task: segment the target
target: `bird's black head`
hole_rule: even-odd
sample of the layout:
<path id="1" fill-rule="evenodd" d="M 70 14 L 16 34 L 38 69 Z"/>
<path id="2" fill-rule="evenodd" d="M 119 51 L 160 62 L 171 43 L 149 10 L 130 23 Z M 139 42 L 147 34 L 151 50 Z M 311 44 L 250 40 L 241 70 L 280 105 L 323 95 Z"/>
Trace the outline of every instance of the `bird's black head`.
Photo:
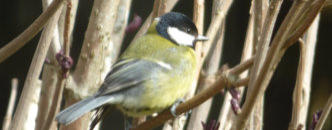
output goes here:
<path id="1" fill-rule="evenodd" d="M 167 39 L 179 45 L 186 46 L 194 47 L 195 42 L 198 41 L 207 40 L 207 38 L 203 36 L 198 35 L 197 29 L 195 25 L 190 18 L 189 18 L 183 14 L 174 12 L 170 12 L 166 14 L 165 14 L 158 18 L 157 18 L 159 21 L 156 27 L 157 32 L 162 36 Z"/>

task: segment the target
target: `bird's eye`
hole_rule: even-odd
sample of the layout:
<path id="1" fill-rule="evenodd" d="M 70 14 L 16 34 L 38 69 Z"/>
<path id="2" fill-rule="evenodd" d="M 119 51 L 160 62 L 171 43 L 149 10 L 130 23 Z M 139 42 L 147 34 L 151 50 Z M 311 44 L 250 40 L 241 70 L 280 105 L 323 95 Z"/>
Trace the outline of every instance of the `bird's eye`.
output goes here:
<path id="1" fill-rule="evenodd" d="M 192 30 L 189 28 L 187 28 L 186 32 L 190 32 Z"/>

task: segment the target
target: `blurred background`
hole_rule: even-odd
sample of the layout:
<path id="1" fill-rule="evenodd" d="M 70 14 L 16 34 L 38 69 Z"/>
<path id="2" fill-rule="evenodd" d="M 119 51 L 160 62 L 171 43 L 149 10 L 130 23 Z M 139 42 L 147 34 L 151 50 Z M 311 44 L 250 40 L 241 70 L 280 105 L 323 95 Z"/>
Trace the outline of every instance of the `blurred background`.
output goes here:
<path id="1" fill-rule="evenodd" d="M 269 130 L 283 130 L 287 129 L 291 118 L 292 106 L 292 93 L 295 83 L 299 54 L 299 49 L 297 44 L 289 48 L 280 63 L 266 92 L 264 121 L 264 129 Z M 309 117 L 308 121 L 311 121 L 312 113 L 322 108 L 330 94 L 332 94 L 332 36 L 332 6 L 329 8 L 324 8 L 321 17 L 319 28 L 318 41 L 316 50 L 315 61 L 313 72 L 311 105 L 311 109 L 308 115 Z M 2 47 L 16 37 L 34 21 L 42 13 L 42 5 L 41 0 L 28 1 L 22 0 L 0 0 L 0 47 Z M 222 63 L 228 63 L 230 67 L 238 64 L 240 60 L 249 16 L 250 0 L 235 0 L 227 17 L 224 49 L 222 59 Z M 15 77 L 19 79 L 19 94 L 22 89 L 32 58 L 34 52 L 39 39 L 40 33 L 19 51 L 2 63 L 0 65 L 0 83 L 1 87 L 0 94 L 0 123 L 2 123 L 6 110 L 10 92 L 11 79 Z M 91 10 L 93 4 L 93 0 L 84 0 L 79 3 L 72 41 L 73 40 L 71 54 L 76 61 L 80 51 L 81 45 L 83 41 Z M 144 20 L 149 14 L 152 9 L 153 4 L 153 0 L 133 0 L 131 13 L 129 19 L 131 20 L 134 14 L 140 15 Z M 192 18 L 193 0 L 180 0 L 172 11 L 181 12 Z M 119 126 L 115 129 L 121 129 L 122 116 L 118 111 L 111 116 L 107 122 L 107 126 L 103 126 L 104 129 L 115 128 L 114 126 Z M 285 0 L 282 10 L 278 18 L 278 25 L 281 23 L 291 4 L 292 0 Z M 205 27 L 207 28 L 210 21 L 210 16 L 212 5 L 212 0 L 206 0 L 206 12 Z M 123 47 L 124 49 L 128 44 L 136 33 L 131 33 L 126 35 Z M 217 116 L 210 115 L 210 120 L 217 119 Z M 217 102 L 213 107 L 220 107 L 221 102 Z M 222 99 L 222 95 L 217 95 L 217 99 Z"/>

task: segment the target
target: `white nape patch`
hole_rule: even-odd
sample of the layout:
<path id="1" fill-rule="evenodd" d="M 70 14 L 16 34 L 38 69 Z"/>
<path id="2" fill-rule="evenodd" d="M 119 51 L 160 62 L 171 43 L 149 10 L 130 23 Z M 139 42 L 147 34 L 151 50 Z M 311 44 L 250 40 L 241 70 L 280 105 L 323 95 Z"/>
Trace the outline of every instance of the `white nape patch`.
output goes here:
<path id="1" fill-rule="evenodd" d="M 164 68 L 168 69 L 169 70 L 173 69 L 172 68 L 172 66 L 166 63 L 161 61 L 159 61 L 155 62 Z"/>
<path id="2" fill-rule="evenodd" d="M 177 44 L 185 46 L 193 46 L 193 45 L 195 38 L 194 36 L 187 33 L 178 29 L 179 28 L 173 27 L 168 27 L 167 30 L 167 32 L 171 39 L 174 40 Z"/>
<path id="3" fill-rule="evenodd" d="M 160 21 L 160 17 L 156 17 L 154 20 L 158 22 Z"/>

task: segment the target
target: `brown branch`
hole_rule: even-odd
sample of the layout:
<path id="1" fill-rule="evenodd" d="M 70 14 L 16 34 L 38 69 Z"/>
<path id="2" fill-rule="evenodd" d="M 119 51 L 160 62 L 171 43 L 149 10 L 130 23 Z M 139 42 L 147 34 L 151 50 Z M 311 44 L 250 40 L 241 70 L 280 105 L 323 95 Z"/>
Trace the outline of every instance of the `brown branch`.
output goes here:
<path id="1" fill-rule="evenodd" d="M 288 46 L 285 45 L 290 45 L 294 42 L 292 39 L 296 38 L 298 39 L 300 35 L 296 34 L 303 34 L 304 32 L 312 22 L 314 18 L 313 16 L 316 16 L 321 9 L 325 0 L 306 1 L 296 0 L 293 4 L 288 14 L 282 24 L 273 40 L 266 57 L 260 73 L 255 81 L 252 86 L 253 90 L 251 96 L 248 97 L 245 102 L 242 109 L 242 113 L 238 117 L 237 124 L 232 126 L 236 129 L 243 129 L 249 116 L 253 109 L 255 102 L 261 97 L 262 97 L 269 82 L 273 74 L 275 69 L 286 50 Z M 289 29 L 294 26 L 300 26 L 300 29 L 296 29 L 300 32 L 295 32 L 296 36 L 292 34 L 290 38 L 289 35 L 294 32 Z M 299 18 L 306 9 L 310 9 L 309 13 L 306 13 L 310 16 L 305 17 L 303 20 Z M 304 3 L 309 2 L 309 5 Z M 301 21 L 299 23 L 295 21 Z M 305 5 L 310 7 L 303 6 Z"/>
<path id="2" fill-rule="evenodd" d="M 38 110 L 39 110 L 37 116 L 35 128 L 37 130 L 42 130 L 42 128 L 46 121 L 48 117 L 50 108 L 52 103 L 57 83 L 59 79 L 58 78 L 58 72 L 60 68 L 59 67 L 56 58 L 56 54 L 60 52 L 61 46 L 60 40 L 63 41 L 63 35 L 59 35 L 59 34 L 63 34 L 64 26 L 64 22 L 63 22 L 65 18 L 66 8 L 63 8 L 63 10 L 61 14 L 57 25 L 54 31 L 53 36 L 52 42 L 51 44 L 46 58 L 50 62 L 49 64 L 45 64 L 43 69 L 42 76 L 42 85 L 39 99 Z M 70 34 L 71 34 L 73 30 L 76 13 L 77 8 L 78 4 L 78 0 L 72 0 L 72 5 L 70 28 Z M 45 10 L 49 5 L 51 1 L 47 0 L 43 0 L 43 9 Z M 51 128 L 52 130 L 57 129 L 57 125 L 53 121 Z"/>
<path id="3" fill-rule="evenodd" d="M 111 68 L 110 66 L 114 60 L 109 59 L 113 58 L 116 53 L 111 53 L 113 50 L 112 35 L 113 30 L 117 15 L 118 8 L 120 1 L 118 0 L 101 0 L 99 1 L 94 1 L 88 26 L 83 43 L 80 55 L 75 70 L 69 78 L 67 83 L 65 87 L 67 91 L 65 96 L 66 100 L 65 106 L 68 106 L 91 94 L 95 92 L 103 81 L 107 73 Z M 66 129 L 70 130 L 75 129 L 87 129 L 88 125 L 87 123 L 90 119 L 88 113 L 86 115 L 80 118 L 71 124 L 66 126 L 63 126 L 59 129 Z"/>
<path id="4" fill-rule="evenodd" d="M 197 28 L 198 32 L 198 34 L 202 35 L 203 34 L 204 24 L 204 11 L 205 13 L 204 8 L 205 10 L 204 2 L 205 4 L 204 0 L 194 0 L 194 6 L 193 17 L 193 21 L 195 24 Z M 198 55 L 202 53 L 202 45 L 201 43 L 203 42 L 197 42 L 195 47 L 195 51 Z M 199 62 L 201 62 L 200 59 L 202 57 L 197 57 Z"/>
<path id="5" fill-rule="evenodd" d="M 17 78 L 13 78 L 11 82 L 11 91 L 9 100 L 7 108 L 7 111 L 5 116 L 3 122 L 2 130 L 9 130 L 9 127 L 11 123 L 13 111 L 14 111 L 14 108 L 17 95 L 18 80 Z"/>
<path id="6" fill-rule="evenodd" d="M 13 130 L 19 130 L 23 129 L 24 124 L 26 117 L 27 119 L 28 112 L 26 108 L 27 107 L 31 104 L 33 95 L 37 89 L 38 87 L 35 86 L 39 78 L 43 63 L 44 63 L 49 46 L 52 39 L 53 31 L 55 27 L 55 25 L 59 17 L 60 10 L 59 10 L 62 4 L 60 4 L 60 7 L 56 8 L 56 12 L 55 14 L 50 20 L 42 34 L 35 53 L 31 64 L 29 70 L 26 81 L 25 80 L 23 91 L 20 98 L 15 114 L 11 128 Z M 55 2 L 56 3 L 60 1 L 56 1 L 52 3 L 53 7 Z"/>
<path id="7" fill-rule="evenodd" d="M 206 120 L 208 113 L 210 105 L 208 104 L 210 104 L 212 100 L 210 101 L 205 103 L 193 110 L 193 112 L 190 117 L 190 121 L 187 129 L 198 129 L 202 127 L 200 122 L 203 120 Z M 200 35 L 202 35 L 204 30 L 204 25 L 205 1 L 203 0 L 194 0 L 193 21 L 195 24 L 197 28 L 199 36 Z M 203 88 L 204 84 L 200 84 L 198 83 L 199 79 L 200 68 L 195 68 L 197 69 L 195 79 L 195 84 L 199 84 L 199 86 L 197 85 L 191 89 L 188 93 L 186 97 L 186 99 L 188 99 L 194 96 L 195 93 L 201 91 L 201 89 L 197 89 L 197 87 Z M 197 42 L 195 48 L 196 55 L 197 55 L 201 54 L 202 50 L 202 42 Z M 201 62 L 200 59 L 201 61 L 200 57 L 196 57 L 198 62 Z M 182 127 L 178 129 L 183 129 L 185 123 L 182 123 Z M 184 120 L 185 118 L 184 122 L 186 122 L 187 117 L 183 116 Z M 219 59 L 218 61 L 214 61 L 219 63 Z M 177 122 L 173 124 L 179 124 Z"/>
<path id="8" fill-rule="evenodd" d="M 234 86 L 239 86 L 237 87 L 244 86 L 248 85 L 250 78 L 249 77 L 245 77 L 247 78 L 240 79 L 236 81 L 233 83 L 231 84 Z"/>
<path id="9" fill-rule="evenodd" d="M 155 0 L 152 12 L 150 14 L 143 24 L 140 29 L 135 36 L 132 41 L 134 41 L 139 37 L 146 33 L 146 32 L 150 26 L 150 25 L 154 19 L 155 18 L 163 14 L 172 10 L 175 5 L 178 1 L 179 0 Z"/>
<path id="10" fill-rule="evenodd" d="M 314 60 L 315 49 L 317 37 L 319 20 L 319 16 L 318 15 L 314 22 L 308 30 L 306 34 L 303 36 L 304 40 L 300 39 L 299 38 L 300 48 L 300 59 L 298 67 L 297 78 L 295 88 L 293 94 L 293 104 L 292 119 L 289 126 L 289 130 L 295 130 L 297 129 L 299 125 L 301 125 L 305 126 L 307 115 L 309 103 L 310 90 L 311 84 L 312 71 Z"/>
<path id="11" fill-rule="evenodd" d="M 329 115 L 330 112 L 332 108 L 332 94 L 330 94 L 329 98 L 326 104 L 320 117 L 316 126 L 315 125 L 315 130 L 322 130 L 324 124 L 326 120 Z"/>
<path id="12" fill-rule="evenodd" d="M 236 116 L 234 112 L 231 108 L 231 99 L 233 98 L 231 94 L 227 94 L 229 93 L 228 91 L 225 95 L 222 107 L 220 111 L 219 119 L 218 119 L 220 123 L 220 129 L 225 130 L 229 130 L 231 127 L 235 119 L 235 115 Z M 252 57 L 253 53 L 253 30 L 254 32 L 253 25 L 253 14 L 254 13 L 250 12 L 250 16 L 246 33 L 246 37 L 242 53 L 241 62 L 243 62 L 247 60 Z M 244 89 L 245 88 L 239 88 L 238 91 L 240 95 L 240 100 L 242 100 Z M 238 76 L 241 78 L 249 77 L 248 76 L 248 72 L 250 71 L 246 71 Z"/>
<path id="13" fill-rule="evenodd" d="M 238 75 L 244 71 L 248 68 L 253 65 L 254 60 L 256 59 L 255 56 L 252 56 L 252 57 L 243 62 L 239 65 L 236 66 L 230 70 L 230 74 L 231 73 L 235 75 Z"/>
<path id="14" fill-rule="evenodd" d="M 221 90 L 225 88 L 226 85 L 229 85 L 228 77 L 231 73 L 229 72 L 233 72 L 240 73 L 242 72 L 235 71 L 232 69 L 225 71 L 224 72 L 211 86 L 197 94 L 192 98 L 185 102 L 179 105 L 176 109 L 176 115 L 178 115 L 187 111 L 188 111 L 193 108 L 196 107 L 204 102 L 221 91 Z M 162 124 L 166 121 L 170 119 L 174 118 L 171 113 L 169 109 L 168 109 L 161 113 L 157 116 L 139 125 L 138 127 L 134 128 L 134 130 L 142 130 L 151 129 L 156 127 Z M 234 67 L 234 68 L 238 68 L 235 70 L 246 70 L 244 69 L 238 69 L 240 68 L 244 68 L 248 69 L 249 66 L 247 66 L 248 62 L 250 62 L 251 61 L 247 61 L 242 64 L 240 64 Z"/>
<path id="15" fill-rule="evenodd" d="M 0 49 L 0 63 L 7 59 L 7 58 L 13 54 L 21 48 L 38 33 L 45 25 L 51 18 L 55 13 L 61 6 L 64 0 L 54 0 L 47 10 L 42 13 L 27 29 L 14 39 L 10 42 Z"/>
<path id="16" fill-rule="evenodd" d="M 230 7 L 233 2 L 233 0 L 226 0 L 222 2 L 222 3 L 215 13 L 209 27 L 207 31 L 206 36 L 210 39 L 214 39 L 218 31 L 220 26 L 222 25 L 222 21 L 224 21 L 226 14 L 227 14 Z M 198 54 L 201 60 L 200 60 L 198 68 L 201 68 L 206 57 L 212 45 L 213 41 L 214 40 L 207 40 L 202 46 L 202 50 L 201 54 Z"/>
<path id="17" fill-rule="evenodd" d="M 257 49 L 257 50 L 254 49 L 255 54 L 257 58 L 255 59 L 254 64 L 251 70 L 250 71 L 250 79 L 246 97 L 250 96 L 251 92 L 253 88 L 251 87 L 253 83 L 256 79 L 261 69 L 262 64 L 264 61 L 266 54 L 268 50 L 276 20 L 283 0 L 274 0 L 270 2 L 270 6 L 269 6 L 261 0 L 255 0 L 254 3 L 254 26 L 253 47 Z M 263 122 L 262 124 L 263 116 L 263 105 L 264 101 L 262 96 L 261 98 L 256 101 L 257 106 L 254 109 L 255 112 L 251 115 L 250 119 L 252 124 L 248 124 L 249 129 L 261 129 Z"/>
<path id="18" fill-rule="evenodd" d="M 63 78 L 63 74 L 60 70 L 58 75 L 62 77 L 57 77 L 59 78 L 59 79 L 56 85 L 56 88 L 54 94 L 53 99 L 49 112 L 48 117 L 45 122 L 42 128 L 42 130 L 49 130 L 53 121 L 54 121 L 55 117 L 55 116 L 57 112 L 60 108 L 61 101 L 62 97 L 62 94 L 61 96 L 65 83 L 65 78 Z"/>
<path id="19" fill-rule="evenodd" d="M 42 130 L 49 130 L 51 127 L 51 125 L 55 118 L 56 113 L 60 110 L 60 106 L 62 98 L 62 94 L 64 86 L 65 86 L 66 78 L 70 71 L 62 69 L 62 71 L 59 71 L 58 74 L 58 79 L 59 79 L 56 86 L 55 92 L 54 92 L 52 104 L 51 104 L 48 116 L 42 128 Z M 65 57 L 70 57 L 70 33 L 70 25 L 72 5 L 71 0 L 67 0 L 66 12 L 65 17 L 65 23 L 63 36 L 64 38 L 64 42 L 63 46 L 64 54 Z"/>
<path id="20" fill-rule="evenodd" d="M 304 69 L 305 63 L 304 65 L 305 55 L 306 49 L 304 41 L 301 39 L 299 39 L 300 47 L 300 55 L 299 62 L 298 66 L 296 83 L 293 94 L 293 104 L 292 115 L 292 119 L 289 128 L 289 130 L 297 130 L 298 125 L 300 124 L 299 121 L 300 114 L 302 102 L 301 97 L 302 99 L 302 87 L 303 87 L 301 83 L 303 82 L 304 76 Z"/>

